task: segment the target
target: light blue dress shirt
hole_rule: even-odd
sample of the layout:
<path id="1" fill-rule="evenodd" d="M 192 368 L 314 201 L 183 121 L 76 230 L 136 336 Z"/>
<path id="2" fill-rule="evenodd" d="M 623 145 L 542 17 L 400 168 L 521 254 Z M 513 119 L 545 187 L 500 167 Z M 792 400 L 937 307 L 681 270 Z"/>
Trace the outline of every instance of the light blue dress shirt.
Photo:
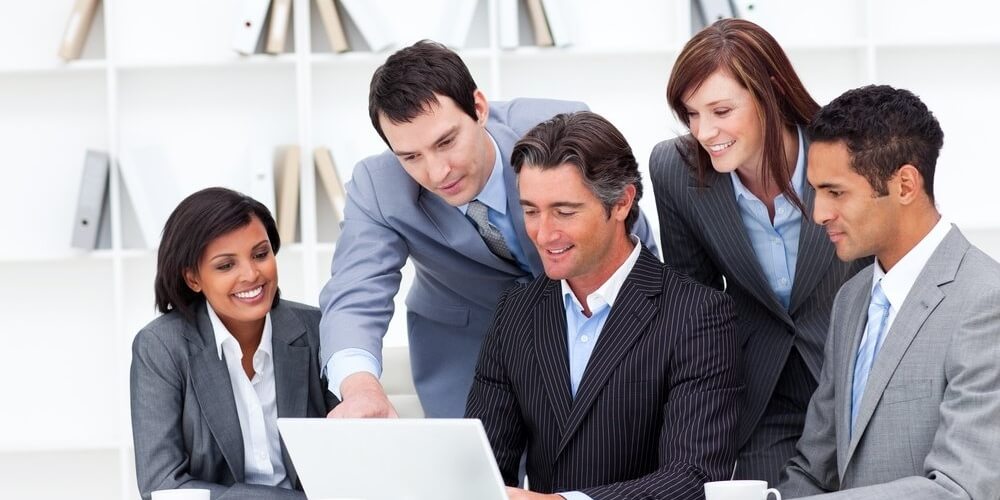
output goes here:
<path id="1" fill-rule="evenodd" d="M 583 314 L 583 307 L 565 280 L 561 282 L 567 325 L 567 344 L 568 348 L 571 394 L 575 397 L 592 353 L 620 290 L 639 257 L 641 246 L 637 237 L 631 236 L 634 248 L 628 257 L 609 279 L 596 290 L 585 298 L 591 314 L 590 318 Z M 591 500 L 589 496 L 578 491 L 558 493 L 568 500 Z"/>
<path id="2" fill-rule="evenodd" d="M 507 197 L 506 186 L 503 176 L 503 166 L 502 155 L 496 142 L 489 134 L 494 149 L 495 159 L 492 171 L 483 189 L 476 198 L 488 207 L 488 219 L 502 234 L 509 250 L 519 266 L 526 272 L 531 272 L 526 257 L 521 247 L 509 214 L 511 208 L 507 206 Z M 325 367 L 330 389 L 338 398 L 342 399 L 340 387 L 344 379 L 355 373 L 362 372 L 370 373 L 377 378 L 381 377 L 382 365 L 373 354 L 361 348 L 347 348 L 333 354 Z M 456 207 L 464 216 L 467 212 L 468 204 Z"/>
<path id="3" fill-rule="evenodd" d="M 802 213 L 784 194 L 780 194 L 774 199 L 775 211 L 774 222 L 772 224 L 765 204 L 754 195 L 741 181 L 734 170 L 731 177 L 741 218 L 755 255 L 771 289 L 785 308 L 789 306 L 796 266 L 802 218 Z M 801 128 L 798 132 L 799 146 L 795 169 L 791 179 L 792 189 L 801 200 L 805 173 L 805 158 L 804 143 Z"/>

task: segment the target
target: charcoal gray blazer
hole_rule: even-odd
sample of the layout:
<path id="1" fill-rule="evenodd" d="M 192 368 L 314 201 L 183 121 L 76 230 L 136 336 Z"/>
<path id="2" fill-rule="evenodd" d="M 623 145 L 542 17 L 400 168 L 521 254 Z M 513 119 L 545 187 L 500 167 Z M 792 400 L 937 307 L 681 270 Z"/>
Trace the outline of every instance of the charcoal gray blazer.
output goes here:
<path id="1" fill-rule="evenodd" d="M 175 311 L 158 317 L 141 330 L 133 340 L 130 384 L 132 425 L 138 486 L 143 498 L 149 500 L 152 490 L 201 487 L 210 490 L 212 499 L 305 499 L 294 468 L 282 444 L 282 457 L 289 477 L 296 490 L 244 484 L 244 449 L 237 409 L 225 360 L 219 358 L 207 307 L 202 302 L 197 311 L 197 324 L 192 324 Z M 318 357 L 319 341 L 318 325 L 320 314 L 316 308 L 281 299 L 271 311 L 273 363 L 278 417 L 323 417 L 338 402 L 326 389 L 325 379 L 320 378 Z"/>
<path id="2" fill-rule="evenodd" d="M 565 312 L 560 283 L 543 276 L 529 284 L 513 287 L 503 294 L 490 332 L 484 342 L 469 398 L 466 416 L 482 420 L 506 484 L 517 485 L 518 467 L 523 450 L 527 450 L 527 474 L 533 491 L 555 492 L 579 490 L 595 499 L 704 499 L 703 482 L 729 478 L 734 458 L 739 393 L 742 387 L 732 300 L 665 267 L 645 248 L 621 288 L 588 363 L 575 398 L 571 396 Z"/>

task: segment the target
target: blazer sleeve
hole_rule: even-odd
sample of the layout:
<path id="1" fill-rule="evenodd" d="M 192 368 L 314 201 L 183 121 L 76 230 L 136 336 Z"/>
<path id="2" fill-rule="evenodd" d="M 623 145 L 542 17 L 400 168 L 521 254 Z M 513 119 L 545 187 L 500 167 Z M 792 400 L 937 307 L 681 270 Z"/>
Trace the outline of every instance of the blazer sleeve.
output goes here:
<path id="1" fill-rule="evenodd" d="M 676 270 L 691 277 L 701 283 L 719 290 L 723 288 L 722 275 L 710 258 L 709 253 L 691 227 L 690 212 L 685 205 L 688 194 L 689 167 L 677 149 L 680 138 L 672 140 L 664 141 L 655 146 L 650 158 L 649 166 L 660 225 L 660 237 L 664 263 Z"/>
<path id="2" fill-rule="evenodd" d="M 924 462 L 925 476 L 913 476 L 881 484 L 851 489 L 809 498 L 828 500 L 878 500 L 886 498 L 905 498 L 909 500 L 974 500 L 995 498 L 1000 490 L 1000 470 L 997 466 L 997 451 L 1000 447 L 1000 434 L 997 430 L 997 417 L 1000 413 L 1000 342 L 1000 290 L 994 288 L 990 292 L 970 297 L 964 304 L 965 311 L 948 348 L 944 376 L 949 380 L 940 407 L 940 422 L 935 434 L 932 447 Z"/>
<path id="3" fill-rule="evenodd" d="M 137 480 L 142 499 L 149 500 L 153 491 L 162 489 L 201 488 L 210 490 L 212 499 L 287 499 L 303 500 L 307 497 L 301 492 L 282 488 L 243 484 L 227 486 L 194 478 L 189 472 L 190 457 L 184 445 L 182 418 L 186 382 L 181 368 L 161 339 L 152 331 L 144 329 L 134 339 L 132 349 L 133 357 L 130 372 L 130 397 Z"/>
<path id="4" fill-rule="evenodd" d="M 668 399 L 663 408 L 663 422 L 659 437 L 659 468 L 654 472 L 633 480 L 584 489 L 583 493 L 595 499 L 704 499 L 703 482 L 729 479 L 732 473 L 736 455 L 736 430 L 739 417 L 738 399 L 742 390 L 740 353 L 736 333 L 734 305 L 729 297 L 719 292 L 691 294 L 685 306 L 693 310 L 671 354 L 669 376 L 672 380 Z"/>
<path id="5" fill-rule="evenodd" d="M 361 348 L 372 354 L 377 360 L 381 360 L 382 340 L 394 311 L 394 297 L 399 289 L 402 269 L 409 255 L 408 247 L 402 236 L 389 226 L 382 214 L 370 169 L 380 168 L 374 164 L 385 159 L 377 157 L 363 161 L 356 166 L 351 181 L 347 183 L 344 220 L 332 264 L 331 277 L 321 291 L 319 301 L 322 317 L 320 324 L 320 360 L 322 369 L 335 352 L 349 348 Z"/>
<path id="6" fill-rule="evenodd" d="M 835 373 L 838 362 L 846 362 L 835 358 L 836 346 L 841 335 L 837 333 L 843 323 L 837 312 L 836 304 L 842 303 L 844 292 L 842 288 L 836 297 L 825 348 L 824 359 L 818 384 L 808 406 L 803 432 L 796 446 L 797 453 L 788 463 L 782 473 L 780 484 L 776 487 L 786 498 L 794 498 L 839 490 L 839 484 L 835 411 L 836 401 L 836 387 Z"/>
<path id="7" fill-rule="evenodd" d="M 525 447 L 526 435 L 519 406 L 502 359 L 511 354 L 503 350 L 511 347 L 503 345 L 503 339 L 514 333 L 507 330 L 507 325 L 502 320 L 509 290 L 501 294 L 495 318 L 482 346 L 467 404 L 466 417 L 480 419 L 495 455 L 497 463 L 505 483 L 509 486 L 517 486 L 520 460 Z"/>

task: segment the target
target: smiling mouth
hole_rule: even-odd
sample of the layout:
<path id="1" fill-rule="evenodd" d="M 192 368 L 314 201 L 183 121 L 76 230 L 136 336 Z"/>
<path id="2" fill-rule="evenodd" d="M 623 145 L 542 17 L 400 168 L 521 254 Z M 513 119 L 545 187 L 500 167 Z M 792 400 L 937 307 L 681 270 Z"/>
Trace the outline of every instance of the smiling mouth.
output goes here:
<path id="1" fill-rule="evenodd" d="M 565 247 L 557 249 L 546 249 L 546 252 L 553 255 L 561 255 L 572 249 L 576 245 L 570 245 Z"/>
<path id="2" fill-rule="evenodd" d="M 234 293 L 233 295 L 238 298 L 243 299 L 253 299 L 258 297 L 262 294 L 263 290 L 263 285 L 260 285 L 255 288 L 246 291 Z"/>
<path id="3" fill-rule="evenodd" d="M 727 149 L 732 146 L 736 142 L 734 140 L 728 142 L 719 144 L 713 145 L 708 146 L 708 148 L 711 152 L 715 152 L 715 153 L 723 151 Z"/>
<path id="4" fill-rule="evenodd" d="M 443 191 L 447 191 L 452 189 L 456 187 L 461 180 L 461 178 L 459 178 L 445 185 L 440 185 L 438 186 L 438 190 Z"/>

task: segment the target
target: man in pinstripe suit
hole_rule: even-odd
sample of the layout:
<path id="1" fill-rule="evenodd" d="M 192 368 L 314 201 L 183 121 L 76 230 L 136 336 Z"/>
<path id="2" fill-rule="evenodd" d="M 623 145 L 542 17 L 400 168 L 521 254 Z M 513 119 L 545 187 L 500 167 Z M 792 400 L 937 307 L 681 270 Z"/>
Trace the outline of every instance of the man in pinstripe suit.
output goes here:
<path id="1" fill-rule="evenodd" d="M 626 141 L 615 127 L 594 113 L 561 114 L 533 128 L 515 147 L 512 155 L 527 232 L 541 257 L 546 276 L 508 290 L 501 296 L 494 322 L 482 348 L 467 407 L 467 416 L 482 419 L 506 484 L 516 485 L 519 459 L 526 450 L 529 482 L 536 493 L 508 487 L 510 498 L 581 499 L 627 498 L 702 499 L 704 481 L 727 479 L 733 470 L 741 370 L 732 299 L 666 268 L 630 234 L 642 189 L 638 167 Z"/>

